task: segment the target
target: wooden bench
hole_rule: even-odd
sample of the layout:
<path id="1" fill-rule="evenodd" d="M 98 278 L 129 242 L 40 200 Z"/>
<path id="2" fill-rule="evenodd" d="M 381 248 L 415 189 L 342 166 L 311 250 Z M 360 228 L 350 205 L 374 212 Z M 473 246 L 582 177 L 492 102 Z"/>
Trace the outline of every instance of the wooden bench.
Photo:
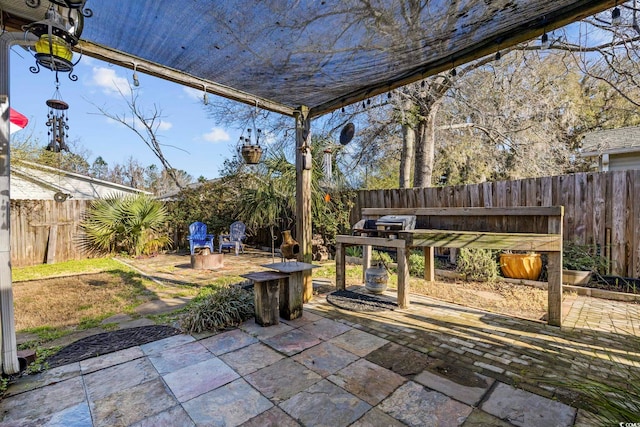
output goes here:
<path id="1" fill-rule="evenodd" d="M 363 273 L 371 265 L 371 247 L 391 248 L 397 250 L 398 276 L 398 304 L 401 309 L 409 306 L 409 281 L 408 258 L 412 247 L 422 247 L 425 259 L 425 281 L 435 281 L 434 247 L 459 248 L 481 248 L 485 249 L 531 251 L 547 253 L 548 293 L 548 324 L 560 327 L 562 318 L 562 233 L 564 206 L 548 207 L 455 208 L 362 208 L 362 219 L 375 219 L 387 215 L 416 215 L 416 229 L 389 233 L 382 231 L 373 231 L 351 236 L 343 235 L 336 236 L 336 285 L 338 289 L 345 289 L 345 246 L 363 245 Z"/>

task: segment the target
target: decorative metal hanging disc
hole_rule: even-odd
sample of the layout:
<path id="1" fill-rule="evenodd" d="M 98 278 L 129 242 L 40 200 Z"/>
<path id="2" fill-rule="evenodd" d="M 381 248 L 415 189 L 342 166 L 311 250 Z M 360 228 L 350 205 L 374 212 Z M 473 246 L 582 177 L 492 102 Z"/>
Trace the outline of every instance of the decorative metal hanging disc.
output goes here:
<path id="1" fill-rule="evenodd" d="M 46 105 L 53 109 L 58 110 L 66 110 L 69 108 L 69 104 L 64 101 L 60 99 L 50 99 L 46 101 Z"/>

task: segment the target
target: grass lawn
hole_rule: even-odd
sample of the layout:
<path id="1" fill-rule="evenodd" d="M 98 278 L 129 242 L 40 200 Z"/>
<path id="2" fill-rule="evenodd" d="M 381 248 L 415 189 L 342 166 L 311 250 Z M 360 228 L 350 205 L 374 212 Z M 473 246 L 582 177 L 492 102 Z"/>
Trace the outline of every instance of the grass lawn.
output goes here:
<path id="1" fill-rule="evenodd" d="M 144 277 L 125 265 L 111 258 L 98 258 L 85 260 L 64 262 L 57 264 L 17 268 L 12 271 L 13 281 L 14 307 L 16 331 L 37 334 L 41 343 L 56 338 L 74 331 L 99 326 L 102 320 L 118 313 L 132 313 L 135 307 L 157 297 L 158 284 Z"/>

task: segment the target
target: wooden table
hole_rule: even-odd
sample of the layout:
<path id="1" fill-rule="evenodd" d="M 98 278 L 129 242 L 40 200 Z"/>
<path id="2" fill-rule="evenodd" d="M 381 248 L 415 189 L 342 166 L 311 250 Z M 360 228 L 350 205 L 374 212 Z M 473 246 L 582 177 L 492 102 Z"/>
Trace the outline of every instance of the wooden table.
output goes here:
<path id="1" fill-rule="evenodd" d="M 258 272 L 250 273 L 241 276 L 252 281 L 254 285 L 254 296 L 255 318 L 256 323 L 262 326 L 269 326 L 279 324 L 280 305 L 279 300 L 280 289 L 288 287 L 289 275 L 273 271 Z"/>
<path id="2" fill-rule="evenodd" d="M 295 261 L 283 262 L 261 265 L 264 267 L 275 270 L 281 273 L 285 273 L 289 274 L 288 284 L 280 287 L 279 298 L 280 316 L 285 319 L 292 320 L 301 317 L 303 312 L 304 286 L 304 272 L 309 271 L 320 266 L 307 263 Z"/>

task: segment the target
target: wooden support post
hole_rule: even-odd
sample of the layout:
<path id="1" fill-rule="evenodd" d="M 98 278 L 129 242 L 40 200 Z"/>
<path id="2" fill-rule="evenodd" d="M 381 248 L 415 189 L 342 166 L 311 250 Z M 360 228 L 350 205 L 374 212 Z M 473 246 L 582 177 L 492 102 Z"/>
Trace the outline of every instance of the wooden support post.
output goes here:
<path id="1" fill-rule="evenodd" d="M 336 242 L 336 252 L 335 256 L 336 270 L 336 290 L 345 290 L 346 286 L 345 273 L 345 247 L 341 242 Z"/>
<path id="2" fill-rule="evenodd" d="M 312 166 L 306 164 L 305 160 L 307 151 L 311 149 L 311 120 L 309 117 L 309 109 L 305 106 L 300 106 L 294 114 L 296 122 L 296 238 L 300 247 L 300 251 L 298 257 L 298 261 L 306 263 L 312 263 L 312 225 L 311 202 L 311 184 Z M 313 293 L 313 289 L 311 277 L 311 270 L 302 272 L 303 278 L 303 298 L 306 303 L 311 299 Z"/>
<path id="3" fill-rule="evenodd" d="M 410 290 L 409 281 L 409 277 L 408 258 L 409 252 L 405 247 L 397 248 L 398 282 L 398 295 L 397 300 L 399 308 L 408 308 L 409 304 L 409 294 Z"/>
<path id="4" fill-rule="evenodd" d="M 547 260 L 548 288 L 548 323 L 553 326 L 561 326 L 562 322 L 562 252 L 549 252 Z"/>
<path id="5" fill-rule="evenodd" d="M 553 326 L 561 326 L 563 317 L 562 308 L 562 297 L 563 292 L 562 285 L 563 249 L 563 222 L 564 208 L 562 205 L 559 216 L 549 218 L 548 227 L 548 233 L 560 234 L 560 246 L 558 252 L 549 252 L 547 269 L 548 279 L 548 323 Z"/>
<path id="6" fill-rule="evenodd" d="M 423 247 L 424 261 L 424 279 L 429 282 L 435 282 L 435 272 L 434 247 Z"/>

